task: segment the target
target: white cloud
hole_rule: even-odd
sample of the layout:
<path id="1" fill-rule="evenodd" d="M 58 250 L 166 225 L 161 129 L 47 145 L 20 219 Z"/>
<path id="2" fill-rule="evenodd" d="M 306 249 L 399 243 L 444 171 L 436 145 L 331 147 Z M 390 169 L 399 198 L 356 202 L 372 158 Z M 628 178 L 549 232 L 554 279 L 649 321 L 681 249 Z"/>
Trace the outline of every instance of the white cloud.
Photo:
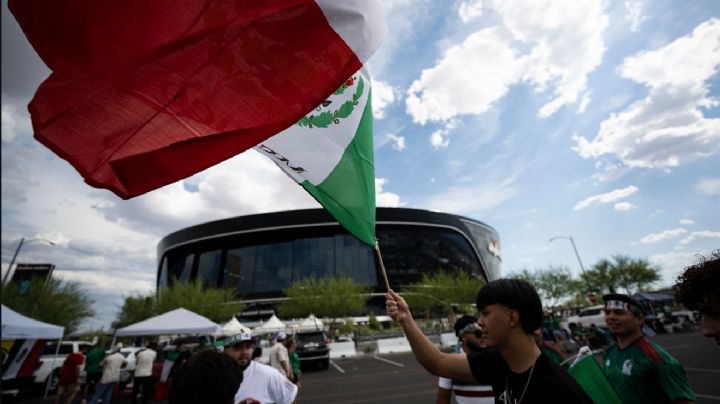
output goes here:
<path id="1" fill-rule="evenodd" d="M 462 183 L 457 183 L 445 189 L 418 202 L 419 206 L 430 210 L 467 215 L 469 216 L 487 213 L 489 211 L 515 196 L 517 193 L 517 189 L 515 185 L 515 175 L 506 179 L 498 181 L 492 180 L 488 180 L 482 183 L 474 183 L 470 184 Z"/>
<path id="2" fill-rule="evenodd" d="M 388 134 L 387 137 L 389 140 L 393 142 L 392 148 L 398 151 L 402 151 L 406 148 L 405 137 L 401 136 L 397 136 L 393 134 Z"/>
<path id="3" fill-rule="evenodd" d="M 406 109 L 415 122 L 422 124 L 432 121 L 445 121 L 464 114 L 482 114 L 507 93 L 510 86 L 524 82 L 532 84 L 536 91 L 552 90 L 553 98 L 539 109 L 538 116 L 548 117 L 564 105 L 576 102 L 586 88 L 586 76 L 599 65 L 605 49 L 601 35 L 609 21 L 603 13 L 601 1 L 588 1 L 552 0 L 528 2 L 517 0 L 495 0 L 486 3 L 500 18 L 502 24 L 472 33 L 460 44 L 450 47 L 434 67 L 423 70 L 420 78 L 414 81 L 407 92 Z"/>
<path id="4" fill-rule="evenodd" d="M 679 220 L 679 223 L 683 225 L 690 225 L 694 224 L 694 221 L 690 219 L 683 219 Z"/>
<path id="5" fill-rule="evenodd" d="M 459 6 L 458 11 L 458 15 L 463 23 L 467 23 L 482 16 L 483 8 L 483 0 L 470 0 L 468 1 L 463 1 Z"/>
<path id="6" fill-rule="evenodd" d="M 386 207 L 398 207 L 405 206 L 405 203 L 400 200 L 400 196 L 396 194 L 388 192 L 383 192 L 383 187 L 387 184 L 388 180 L 384 178 L 375 178 L 376 205 Z"/>
<path id="7" fill-rule="evenodd" d="M 374 80 L 372 84 L 372 106 L 374 119 L 383 119 L 385 116 L 385 109 L 396 101 L 396 96 L 397 90 L 389 84 L 379 80 Z"/>
<path id="8" fill-rule="evenodd" d="M 691 252 L 675 251 L 667 253 L 655 254 L 648 257 L 648 261 L 653 265 L 655 265 L 661 268 L 661 272 L 664 282 L 668 286 L 673 285 L 676 279 L 683 271 L 687 267 L 696 263 L 699 254 L 705 252 L 698 249 Z"/>
<path id="9" fill-rule="evenodd" d="M 629 211 L 629 210 L 637 208 L 637 206 L 632 204 L 628 202 L 619 202 L 614 205 L 614 209 L 617 211 Z"/>
<path id="10" fill-rule="evenodd" d="M 408 90 L 406 102 L 406 109 L 417 123 L 424 124 L 430 121 L 445 121 L 464 114 L 480 114 L 488 110 L 493 102 L 505 95 L 509 86 L 519 79 L 520 73 L 515 53 L 508 45 L 507 35 L 497 28 L 487 28 L 474 33 L 467 37 L 463 43 L 447 50 L 443 58 L 432 68 L 424 69 L 419 79 L 415 80 Z"/>
<path id="11" fill-rule="evenodd" d="M 378 78 L 385 76 L 387 70 L 395 69 L 397 63 L 396 56 L 397 52 L 415 41 L 418 36 L 417 32 L 426 29 L 427 24 L 431 23 L 434 15 L 426 13 L 431 4 L 431 0 L 384 0 L 379 2 L 386 25 L 391 29 L 392 34 L 386 36 L 381 46 L 369 61 L 368 68 Z"/>
<path id="12" fill-rule="evenodd" d="M 698 158 L 708 156 L 720 150 L 720 118 L 704 118 L 702 108 L 720 105 L 720 103 L 709 96 L 709 79 L 716 74 L 720 65 L 720 20 L 713 19 L 700 24 L 690 35 L 682 37 L 657 50 L 639 53 L 624 60 L 618 71 L 622 76 L 649 87 L 649 95 L 645 98 L 634 102 L 622 112 L 612 115 L 601 123 L 597 136 L 591 141 L 579 136 L 573 136 L 578 145 L 573 149 L 585 158 L 597 158 L 605 154 L 615 155 L 623 164 L 630 167 L 669 169 Z"/>
<path id="13" fill-rule="evenodd" d="M 710 195 L 720 195 L 720 178 L 713 178 L 709 179 L 704 179 L 698 182 L 696 189 L 705 194 Z"/>
<path id="14" fill-rule="evenodd" d="M 602 163 L 599 161 L 596 162 L 596 169 L 600 170 L 591 176 L 592 179 L 599 182 L 608 182 L 612 181 L 617 180 L 624 177 L 630 170 L 629 168 L 622 165 L 610 163 Z"/>
<path id="15" fill-rule="evenodd" d="M 584 113 L 591 100 L 590 93 L 588 90 L 583 96 L 579 106 L 578 105 L 577 113 L 580 114 Z"/>
<path id="16" fill-rule="evenodd" d="M 627 13 L 626 17 L 630 23 L 630 30 L 634 32 L 638 31 L 639 27 L 642 22 L 646 20 L 646 16 L 642 15 L 643 7 L 643 0 L 626 0 L 624 3 Z"/>
<path id="17" fill-rule="evenodd" d="M 611 191 L 607 193 L 596 195 L 589 197 L 579 202 L 574 206 L 574 210 L 580 210 L 586 208 L 591 205 L 595 203 L 611 203 L 627 197 L 633 194 L 639 190 L 636 186 L 629 186 L 622 189 L 618 189 Z"/>
<path id="18" fill-rule="evenodd" d="M 450 133 L 447 129 L 440 129 L 433 132 L 430 137 L 430 141 L 431 145 L 435 148 L 444 148 L 448 147 L 449 143 L 449 139 L 444 138 Z"/>
<path id="19" fill-rule="evenodd" d="M 675 238 L 687 233 L 687 230 L 682 228 L 678 228 L 671 230 L 667 230 L 657 233 L 653 233 L 649 234 L 641 239 L 641 243 L 646 244 L 650 244 L 659 242 L 666 239 Z"/>
<path id="20" fill-rule="evenodd" d="M 696 231 L 691 233 L 678 243 L 682 245 L 686 245 L 691 243 L 698 239 L 720 239 L 720 232 L 716 231 Z"/>
<path id="21" fill-rule="evenodd" d="M 3 104 L 1 112 L 2 132 L 2 143 L 9 143 L 13 141 L 16 135 L 16 120 L 13 113 L 14 113 L 12 105 Z"/>

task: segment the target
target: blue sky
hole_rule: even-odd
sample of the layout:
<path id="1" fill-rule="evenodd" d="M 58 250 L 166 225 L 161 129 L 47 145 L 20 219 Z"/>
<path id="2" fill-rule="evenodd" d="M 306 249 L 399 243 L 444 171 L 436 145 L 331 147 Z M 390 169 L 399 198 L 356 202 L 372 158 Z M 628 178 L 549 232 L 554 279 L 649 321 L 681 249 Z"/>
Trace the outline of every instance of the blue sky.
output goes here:
<path id="1" fill-rule="evenodd" d="M 720 247 L 720 98 L 720 5 L 715 1 L 605 1 L 497 0 L 444 2 L 397 0 L 381 2 L 390 32 L 368 67 L 374 78 L 375 147 L 378 205 L 431 209 L 465 215 L 488 223 L 500 232 L 504 273 L 561 264 L 579 272 L 569 240 L 548 241 L 553 236 L 573 236 L 585 266 L 617 253 L 648 259 L 662 269 L 663 280 L 657 286 L 669 286 L 684 266 Z M 90 188 L 68 164 L 33 140 L 26 105 L 48 72 L 29 46 L 2 1 L 2 267 L 4 272 L 20 238 L 44 237 L 57 242 L 55 248 L 38 242 L 24 246 L 18 261 L 56 263 L 58 277 L 82 282 L 92 293 L 99 316 L 87 326 L 108 325 L 126 295 L 154 289 L 156 244 L 165 234 L 193 224 L 237 215 L 318 206 L 266 158 L 250 151 L 187 179 L 126 202 L 107 191 Z"/>

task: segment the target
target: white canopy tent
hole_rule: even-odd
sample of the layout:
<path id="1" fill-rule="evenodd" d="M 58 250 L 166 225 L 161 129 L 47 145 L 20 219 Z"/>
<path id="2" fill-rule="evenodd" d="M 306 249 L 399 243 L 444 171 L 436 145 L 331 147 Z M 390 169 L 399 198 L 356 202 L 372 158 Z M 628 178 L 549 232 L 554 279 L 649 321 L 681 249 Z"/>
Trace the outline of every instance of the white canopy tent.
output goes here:
<path id="1" fill-rule="evenodd" d="M 234 335 L 243 332 L 249 332 L 250 328 L 247 327 L 242 324 L 234 317 L 222 326 L 222 335 L 227 336 Z"/>
<path id="2" fill-rule="evenodd" d="M 2 340 L 35 339 L 61 340 L 64 332 L 64 327 L 41 322 L 22 315 L 7 307 L 2 305 L 1 311 L 2 319 L 2 328 L 1 332 L 2 336 Z"/>
<path id="3" fill-rule="evenodd" d="M 253 329 L 253 334 L 264 334 L 282 331 L 287 330 L 287 325 L 282 322 L 276 315 L 274 315 L 265 322 L 259 326 Z"/>
<path id="4" fill-rule="evenodd" d="M 195 313 L 183 308 L 177 309 L 119 329 L 115 333 L 116 336 L 145 336 L 164 335 L 187 334 L 216 334 L 222 331 L 222 327 L 208 319 Z"/>
<path id="5" fill-rule="evenodd" d="M 317 319 L 314 314 L 310 314 L 306 319 L 302 320 L 299 324 L 299 328 L 302 330 L 324 330 L 324 325 L 321 320 Z"/>
<path id="6" fill-rule="evenodd" d="M 24 316 L 9 308 L 1 304 L 1 337 L 2 341 L 13 340 L 57 340 L 57 346 L 55 352 L 55 360 L 57 360 L 59 350 L 64 332 L 64 327 L 46 323 Z M 50 379 L 49 377 L 45 390 L 44 398 L 47 398 Z M 1 394 L 14 394 L 16 390 L 3 390 Z"/>

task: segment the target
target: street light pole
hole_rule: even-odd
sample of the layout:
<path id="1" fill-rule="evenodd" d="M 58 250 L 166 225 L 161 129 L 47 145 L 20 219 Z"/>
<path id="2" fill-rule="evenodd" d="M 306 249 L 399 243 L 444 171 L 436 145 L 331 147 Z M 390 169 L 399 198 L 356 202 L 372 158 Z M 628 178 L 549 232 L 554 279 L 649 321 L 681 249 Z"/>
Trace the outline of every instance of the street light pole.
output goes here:
<path id="1" fill-rule="evenodd" d="M 12 267 L 23 245 L 35 241 L 42 241 L 47 243 L 53 246 L 56 244 L 49 240 L 38 238 L 28 240 L 21 238 L 20 242 L 17 247 L 14 254 L 8 267 L 7 273 L 2 283 L 3 286 L 10 280 L 11 276 Z"/>
<path id="2" fill-rule="evenodd" d="M 566 236 L 555 236 L 550 239 L 551 242 L 560 238 L 567 240 L 570 240 L 570 242 L 573 246 L 573 250 L 575 251 L 575 256 L 578 260 L 578 264 L 580 264 L 580 271 L 581 269 L 583 275 L 585 275 L 585 268 L 582 263 L 582 260 L 580 260 L 580 255 L 577 251 L 577 247 L 575 247 L 575 240 L 572 239 L 572 236 L 564 237 Z M 588 290 L 590 290 L 590 285 L 586 278 L 585 282 L 587 283 Z"/>

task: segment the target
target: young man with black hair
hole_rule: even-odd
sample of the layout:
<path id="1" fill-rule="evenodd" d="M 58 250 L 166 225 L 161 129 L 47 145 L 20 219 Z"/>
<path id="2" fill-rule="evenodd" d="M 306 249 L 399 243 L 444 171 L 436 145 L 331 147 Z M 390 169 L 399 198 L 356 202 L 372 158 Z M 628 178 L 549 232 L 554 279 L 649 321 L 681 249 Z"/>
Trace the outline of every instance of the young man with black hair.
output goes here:
<path id="1" fill-rule="evenodd" d="M 492 386 L 474 383 L 469 383 L 442 377 L 439 377 L 438 388 L 438 393 L 436 399 L 436 404 L 450 404 L 454 392 L 456 404 L 491 404 L 495 402 Z M 455 350 L 456 353 L 461 353 L 468 354 L 472 352 L 479 352 L 483 350 L 487 347 L 482 337 L 482 333 L 477 325 L 477 320 L 474 316 L 465 315 L 456 320 L 454 326 L 455 334 L 458 338 L 458 346 Z"/>
<path id="2" fill-rule="evenodd" d="M 712 253 L 712 259 L 708 260 L 702 258 L 698 264 L 686 268 L 683 274 L 678 277 L 675 287 L 676 300 L 691 310 L 698 310 L 702 315 L 702 332 L 705 337 L 712 338 L 720 345 L 720 249 Z"/>
<path id="3" fill-rule="evenodd" d="M 543 355 L 535 343 L 533 332 L 541 326 L 543 314 L 541 301 L 535 289 L 528 282 L 517 279 L 501 279 L 490 282 L 480 289 L 476 298 L 476 305 L 481 314 L 478 322 L 488 346 L 494 349 L 471 353 L 466 356 L 443 353 L 425 336 L 414 321 L 407 304 L 403 298 L 392 290 L 386 294 L 386 305 L 388 316 L 400 323 L 416 357 L 423 367 L 434 375 L 465 381 L 492 385 L 496 402 L 517 404 L 524 403 L 593 403 L 589 397 L 568 373 Z"/>
<path id="4" fill-rule="evenodd" d="M 233 404 L 236 393 L 240 387 L 243 380 L 243 371 L 238 363 L 230 357 L 213 349 L 206 349 L 193 354 L 183 364 L 178 367 L 169 387 L 169 404 L 197 404 L 204 403 Z"/>
<path id="5" fill-rule="evenodd" d="M 617 339 L 617 344 L 611 346 L 603 353 L 604 371 L 610 384 L 623 402 L 652 403 L 670 402 L 679 403 L 688 403 L 695 402 L 696 398 L 687 380 L 684 370 L 678 361 L 657 344 L 647 339 L 643 333 L 644 316 L 642 306 L 632 297 L 622 294 L 608 294 L 603 296 L 605 304 L 605 319 L 609 329 Z"/>

